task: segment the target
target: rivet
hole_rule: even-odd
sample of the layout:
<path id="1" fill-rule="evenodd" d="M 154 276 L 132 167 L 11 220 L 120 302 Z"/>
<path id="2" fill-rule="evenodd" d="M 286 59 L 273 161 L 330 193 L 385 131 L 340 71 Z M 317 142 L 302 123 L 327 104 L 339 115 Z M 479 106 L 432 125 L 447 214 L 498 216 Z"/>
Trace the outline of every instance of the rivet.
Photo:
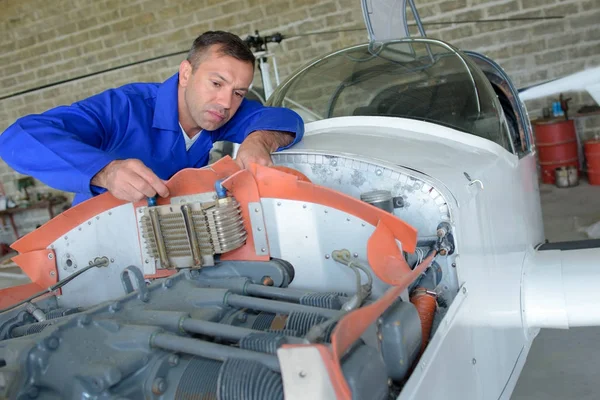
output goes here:
<path id="1" fill-rule="evenodd" d="M 50 275 L 53 276 L 55 276 L 55 271 L 50 271 Z"/>
<path id="2" fill-rule="evenodd" d="M 305 205 L 304 203 L 303 208 L 306 209 L 307 207 L 306 203 Z"/>
<path id="3" fill-rule="evenodd" d="M 281 202 L 277 202 L 277 206 L 281 206 Z"/>
<path id="4" fill-rule="evenodd" d="M 456 263 L 452 263 L 452 267 L 455 268 L 456 267 Z"/>
<path id="5" fill-rule="evenodd" d="M 149 260 L 146 259 L 145 262 L 147 265 L 149 262 Z"/>
<path id="6" fill-rule="evenodd" d="M 109 216 L 112 215 L 112 212 L 109 211 L 108 214 Z"/>
<path id="7" fill-rule="evenodd" d="M 138 212 L 141 213 L 144 211 L 140 208 L 139 210 L 138 208 Z"/>
<path id="8" fill-rule="evenodd" d="M 264 252 L 262 253 L 266 252 L 266 249 L 265 248 L 261 248 L 261 252 Z"/>
<path id="9" fill-rule="evenodd" d="M 90 221 L 88 221 L 88 225 L 91 225 L 92 222 Z"/>
<path id="10" fill-rule="evenodd" d="M 302 371 L 299 372 L 299 376 L 302 378 L 304 378 L 308 375 L 307 374 L 306 372 L 302 370 Z"/>
<path id="11" fill-rule="evenodd" d="M 333 166 L 337 166 L 337 161 L 336 160 L 332 160 L 331 165 Z"/>
<path id="12" fill-rule="evenodd" d="M 96 216 L 96 219 L 99 220 L 101 218 L 98 216 Z"/>
<path id="13" fill-rule="evenodd" d="M 110 261 L 112 263 L 114 263 L 114 258 L 111 258 Z"/>
<path id="14" fill-rule="evenodd" d="M 80 227 L 77 229 L 80 231 L 83 229 Z"/>
<path id="15" fill-rule="evenodd" d="M 477 361 L 474 357 L 472 360 L 472 364 L 474 365 L 478 362 Z"/>
<path id="16" fill-rule="evenodd" d="M 346 221 L 350 222 L 350 218 L 346 218 Z"/>
<path id="17" fill-rule="evenodd" d="M 381 176 L 382 174 L 382 170 L 378 169 L 377 171 L 376 169 L 376 174 L 377 176 Z"/>
<path id="18" fill-rule="evenodd" d="M 253 210 L 257 213 L 260 211 L 258 210 L 260 209 L 256 208 Z"/>
<path id="19" fill-rule="evenodd" d="M 328 210 L 324 210 L 324 213 L 327 214 L 328 212 Z"/>
<path id="20" fill-rule="evenodd" d="M 358 253 L 354 253 L 353 255 L 356 259 L 358 257 Z"/>
<path id="21" fill-rule="evenodd" d="M 262 229 L 263 228 L 259 227 L 258 226 L 257 231 L 261 232 L 259 231 L 262 231 Z"/>
<path id="22" fill-rule="evenodd" d="M 51 259 L 53 259 L 53 254 L 49 253 L 51 254 L 48 254 L 48 258 Z"/>
<path id="23" fill-rule="evenodd" d="M 67 240 L 68 238 L 68 236 L 65 236 L 64 239 Z"/>
<path id="24" fill-rule="evenodd" d="M 365 223 L 362 223 L 361 226 L 364 227 L 366 226 Z"/>
<path id="25" fill-rule="evenodd" d="M 467 292 L 467 291 L 466 287 L 463 287 L 462 292 L 464 294 L 468 293 Z"/>
<path id="26" fill-rule="evenodd" d="M 328 255 L 327 253 L 325 256 L 326 259 L 329 259 L 330 257 L 329 253 Z"/>

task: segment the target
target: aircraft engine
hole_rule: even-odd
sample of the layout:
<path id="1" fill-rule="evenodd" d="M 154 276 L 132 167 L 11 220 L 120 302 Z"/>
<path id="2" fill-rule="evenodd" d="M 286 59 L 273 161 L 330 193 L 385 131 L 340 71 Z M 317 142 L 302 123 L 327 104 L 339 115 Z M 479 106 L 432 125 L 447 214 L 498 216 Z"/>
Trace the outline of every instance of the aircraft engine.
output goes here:
<path id="1" fill-rule="evenodd" d="M 206 169 L 182 171 L 169 182 L 171 197 L 132 204 L 103 195 L 77 206 L 12 245 L 21 254 L 14 259 L 32 278 L 32 284 L 3 290 L 0 299 L 0 398 L 32 398 L 283 399 L 314 397 L 303 388 L 315 389 L 314 398 L 384 399 L 400 394 L 457 291 L 452 271 L 453 237 L 447 209 L 434 202 L 442 194 L 414 176 L 406 194 L 394 187 L 392 179 L 399 179 L 383 169 L 377 185 L 352 196 L 313 182 L 303 173 L 301 164 L 241 170 L 228 158 Z M 401 211 L 421 224 L 423 235 L 395 214 Z M 348 165 L 347 179 L 365 179 Z"/>

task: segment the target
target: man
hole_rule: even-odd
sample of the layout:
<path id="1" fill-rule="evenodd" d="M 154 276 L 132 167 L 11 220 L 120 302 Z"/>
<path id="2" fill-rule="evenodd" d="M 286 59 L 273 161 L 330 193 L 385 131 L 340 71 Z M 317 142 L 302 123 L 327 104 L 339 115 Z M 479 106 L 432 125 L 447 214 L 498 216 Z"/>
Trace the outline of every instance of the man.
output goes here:
<path id="1" fill-rule="evenodd" d="M 33 176 L 50 186 L 62 190 L 76 193 L 73 205 L 107 190 L 116 197 L 128 201 L 136 201 L 157 195 L 165 197 L 170 195 L 164 181 L 183 168 L 198 168 L 207 165 L 213 142 L 224 140 L 241 143 L 236 160 L 242 168 L 252 163 L 271 165 L 270 152 L 291 146 L 301 140 L 304 130 L 301 117 L 289 109 L 264 107 L 258 103 L 244 98 L 253 79 L 255 57 L 239 37 L 226 32 L 216 31 L 205 33 L 196 38 L 186 60 L 181 62 L 178 73 L 161 84 L 151 83 L 136 83 L 109 90 L 68 106 L 61 106 L 39 115 L 31 115 L 19 119 L 0 136 L 0 157 L 18 172 Z"/>

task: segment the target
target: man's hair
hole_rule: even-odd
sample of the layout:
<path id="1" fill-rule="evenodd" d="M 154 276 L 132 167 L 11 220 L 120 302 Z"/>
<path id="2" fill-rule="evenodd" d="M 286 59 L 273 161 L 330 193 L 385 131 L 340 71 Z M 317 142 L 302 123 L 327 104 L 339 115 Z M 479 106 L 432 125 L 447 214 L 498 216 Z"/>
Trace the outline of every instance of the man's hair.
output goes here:
<path id="1" fill-rule="evenodd" d="M 192 71 L 195 71 L 206 55 L 210 47 L 214 45 L 218 45 L 217 49 L 217 53 L 221 55 L 228 56 L 250 63 L 254 69 L 255 58 L 252 52 L 246 44 L 236 35 L 228 32 L 220 31 L 207 31 L 199 36 L 195 39 L 189 52 L 187 59 L 192 64 Z"/>

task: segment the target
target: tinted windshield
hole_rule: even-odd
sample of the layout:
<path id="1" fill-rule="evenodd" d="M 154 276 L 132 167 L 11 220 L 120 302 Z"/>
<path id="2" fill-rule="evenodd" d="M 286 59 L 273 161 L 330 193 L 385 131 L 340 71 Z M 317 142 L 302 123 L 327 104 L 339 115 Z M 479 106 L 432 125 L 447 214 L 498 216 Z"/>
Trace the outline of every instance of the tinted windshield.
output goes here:
<path id="1" fill-rule="evenodd" d="M 321 119 L 345 116 L 386 116 L 418 119 L 443 125 L 489 139 L 512 151 L 508 141 L 507 127 L 495 93 L 483 74 L 473 64 L 454 49 L 440 42 L 426 39 L 410 39 L 387 43 L 376 50 L 370 51 L 368 45 L 360 45 L 337 52 L 325 57 L 293 76 L 274 92 L 268 103 L 272 105 L 288 107 L 300 113 L 307 122 Z"/>

